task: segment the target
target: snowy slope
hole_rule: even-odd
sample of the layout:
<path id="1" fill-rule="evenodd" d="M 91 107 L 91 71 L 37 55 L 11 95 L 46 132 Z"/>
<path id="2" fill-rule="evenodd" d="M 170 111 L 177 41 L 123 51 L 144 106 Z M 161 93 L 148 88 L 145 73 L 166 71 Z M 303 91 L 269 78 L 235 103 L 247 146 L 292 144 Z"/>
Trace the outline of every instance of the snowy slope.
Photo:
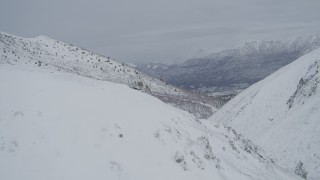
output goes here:
<path id="1" fill-rule="evenodd" d="M 200 118 L 206 118 L 210 116 L 215 112 L 218 105 L 218 101 L 211 97 L 204 96 L 177 88 L 155 78 L 149 76 L 124 63 L 120 63 L 108 57 L 101 56 L 70 44 L 54 40 L 45 36 L 41 36 L 34 38 L 24 38 L 0 32 L 0 63 L 19 64 L 27 64 L 32 66 L 36 66 L 40 68 L 52 69 L 76 74 L 101 80 L 111 81 L 117 83 L 125 84 L 132 88 L 146 92 L 181 109 L 186 110 Z"/>
<path id="2" fill-rule="evenodd" d="M 26 180 L 43 179 L 47 180 L 66 179 L 86 180 L 91 179 L 100 180 L 104 179 L 143 180 L 157 179 L 162 180 L 193 179 L 221 179 L 225 180 L 242 179 L 299 179 L 298 177 L 276 165 L 261 149 L 242 137 L 230 128 L 226 129 L 202 124 L 189 114 L 183 111 L 174 108 L 147 94 L 133 90 L 124 85 L 101 81 L 69 73 L 56 71 L 23 65 L 0 64 L 0 179 L 11 180 Z"/>
<path id="3" fill-rule="evenodd" d="M 306 169 L 308 179 L 320 179 L 320 72 L 320 48 L 313 51 L 277 71 L 263 80 L 253 85 L 244 91 L 229 102 L 210 118 L 210 120 L 232 127 L 255 143 L 259 145 L 274 156 L 282 166 L 286 167 L 299 174 L 298 170 Z"/>

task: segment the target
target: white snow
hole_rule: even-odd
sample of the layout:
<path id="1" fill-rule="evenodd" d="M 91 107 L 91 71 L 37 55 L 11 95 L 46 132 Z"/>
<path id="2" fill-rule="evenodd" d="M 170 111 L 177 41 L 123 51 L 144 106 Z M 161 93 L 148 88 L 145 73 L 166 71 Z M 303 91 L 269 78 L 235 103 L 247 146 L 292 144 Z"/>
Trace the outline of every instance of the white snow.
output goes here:
<path id="1" fill-rule="evenodd" d="M 0 179 L 7 180 L 29 180 L 42 179 L 49 180 L 66 179 L 71 180 L 104 179 L 142 180 L 159 179 L 163 180 L 192 179 L 266 179 L 300 179 L 275 164 L 259 148 L 228 129 L 215 127 L 198 121 L 190 114 L 172 107 L 147 94 L 133 90 L 124 85 L 84 77 L 69 73 L 23 65 L 0 64 Z"/>
<path id="2" fill-rule="evenodd" d="M 115 60 L 109 57 L 102 56 L 73 45 L 52 39 L 45 36 L 39 36 L 35 38 L 24 38 L 0 32 L 0 63 L 17 64 L 24 64 L 46 69 L 62 71 L 102 80 L 128 85 L 130 87 L 150 94 L 177 107 L 194 114 L 198 117 L 209 117 L 215 112 L 218 102 L 216 99 L 210 99 L 207 97 L 203 97 L 199 94 L 186 91 L 173 86 L 166 83 L 141 72 L 129 65 L 115 61 Z M 168 98 L 175 99 L 172 101 L 167 101 Z"/>
<path id="3" fill-rule="evenodd" d="M 307 172 L 307 179 L 316 180 L 320 179 L 320 77 L 320 49 L 316 49 L 310 53 L 300 58 L 287 66 L 282 68 L 263 80 L 253 85 L 244 91 L 229 102 L 210 118 L 211 121 L 233 127 L 235 130 L 259 145 L 276 159 L 280 165 L 294 171 L 300 161 L 303 163 L 303 167 Z"/>

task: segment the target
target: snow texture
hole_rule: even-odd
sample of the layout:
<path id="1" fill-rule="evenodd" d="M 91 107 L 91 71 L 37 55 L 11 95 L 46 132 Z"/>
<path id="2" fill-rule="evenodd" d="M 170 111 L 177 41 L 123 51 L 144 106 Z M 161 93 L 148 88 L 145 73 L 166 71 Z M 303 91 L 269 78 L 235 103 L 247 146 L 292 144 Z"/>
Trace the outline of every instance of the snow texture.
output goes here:
<path id="1" fill-rule="evenodd" d="M 0 64 L 0 179 L 11 180 L 25 180 L 44 179 L 48 180 L 65 179 L 85 180 L 89 179 L 102 180 L 108 179 L 137 180 L 163 179 L 172 180 L 182 179 L 186 180 L 217 179 L 225 180 L 242 179 L 250 179 L 265 180 L 274 179 L 285 180 L 300 179 L 299 177 L 280 167 L 258 147 L 238 134 L 231 128 L 220 127 L 200 122 L 188 113 L 173 107 L 145 93 L 131 89 L 124 85 L 89 78 L 70 73 L 20 64 L 16 65 Z"/>
<path id="2" fill-rule="evenodd" d="M 98 55 L 73 45 L 55 40 L 45 36 L 41 36 L 34 38 L 24 38 L 0 32 L 0 63 L 19 64 L 26 64 L 42 68 L 67 72 L 87 77 L 94 78 L 98 80 L 109 81 L 122 84 L 125 84 L 134 89 L 148 93 L 164 101 L 189 112 L 200 118 L 209 118 L 215 111 L 219 104 L 218 100 L 213 97 L 204 96 L 196 93 L 180 89 L 143 73 L 133 68 L 132 65 L 127 65 L 116 61 L 109 57 Z"/>
<path id="3" fill-rule="evenodd" d="M 316 49 L 277 71 L 263 80 L 253 85 L 247 89 L 230 101 L 211 117 L 210 120 L 231 127 L 263 148 L 266 152 L 270 153 L 281 166 L 289 169 L 304 178 L 312 180 L 316 180 L 320 179 L 320 91 L 320 79 L 320 49 Z"/>

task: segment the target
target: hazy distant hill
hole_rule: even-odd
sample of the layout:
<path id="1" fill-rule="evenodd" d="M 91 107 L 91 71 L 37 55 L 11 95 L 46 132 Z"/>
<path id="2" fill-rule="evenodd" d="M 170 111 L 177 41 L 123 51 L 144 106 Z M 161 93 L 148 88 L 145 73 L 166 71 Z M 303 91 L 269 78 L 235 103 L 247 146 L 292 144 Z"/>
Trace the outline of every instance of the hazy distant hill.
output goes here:
<path id="1" fill-rule="evenodd" d="M 264 78 L 273 72 L 295 60 L 305 54 L 320 46 L 320 35 L 312 35 L 314 36 L 299 37 L 286 41 L 258 41 L 246 43 L 242 46 L 234 49 L 227 49 L 202 58 L 195 59 L 191 59 L 181 64 L 167 65 L 153 63 L 153 64 L 141 65 L 137 68 L 150 75 L 164 80 L 176 86 L 200 91 L 227 94 L 237 94 L 252 84 Z"/>

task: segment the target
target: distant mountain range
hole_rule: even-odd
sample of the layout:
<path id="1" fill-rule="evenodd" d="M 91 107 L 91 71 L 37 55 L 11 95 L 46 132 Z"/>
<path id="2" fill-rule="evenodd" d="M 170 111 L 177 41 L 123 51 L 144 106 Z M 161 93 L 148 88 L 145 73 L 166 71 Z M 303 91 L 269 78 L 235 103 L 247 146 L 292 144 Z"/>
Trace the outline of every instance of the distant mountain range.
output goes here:
<path id="1" fill-rule="evenodd" d="M 311 36 L 299 37 L 285 41 L 260 41 L 248 42 L 237 48 L 233 49 L 227 49 L 202 58 L 191 59 L 181 64 L 167 65 L 156 63 L 146 64 L 138 66 L 138 69 L 154 77 L 156 77 L 174 85 L 179 87 L 207 93 L 218 94 L 237 94 L 254 83 L 264 78 L 273 72 L 320 46 L 320 35 L 313 35 Z"/>
<path id="2" fill-rule="evenodd" d="M 152 77 L 126 64 L 118 62 L 111 58 L 99 55 L 76 46 L 49 38 L 45 36 L 41 36 L 34 38 L 24 38 L 0 32 L 0 64 L 26 64 L 42 68 L 68 72 L 100 80 L 104 80 L 127 85 L 131 88 L 145 92 L 154 96 L 161 100 L 193 114 L 199 118 L 207 118 L 210 116 L 222 105 L 225 100 L 217 97 L 210 97 L 196 93 L 173 86 L 154 77 Z"/>

